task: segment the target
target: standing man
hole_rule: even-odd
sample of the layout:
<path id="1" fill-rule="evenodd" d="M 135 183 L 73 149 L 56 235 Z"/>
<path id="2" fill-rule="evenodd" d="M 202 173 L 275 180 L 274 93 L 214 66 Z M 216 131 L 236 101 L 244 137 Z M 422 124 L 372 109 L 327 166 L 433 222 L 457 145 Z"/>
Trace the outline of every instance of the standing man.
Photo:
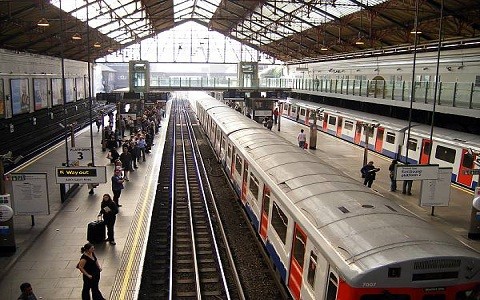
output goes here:
<path id="1" fill-rule="evenodd" d="M 397 188 L 397 184 L 395 179 L 394 178 L 395 166 L 397 165 L 398 161 L 397 159 L 393 159 L 389 167 L 389 170 L 390 174 L 389 174 L 391 182 L 390 191 L 395 192 Z"/>
<path id="2" fill-rule="evenodd" d="M 21 293 L 21 294 L 18 298 L 18 300 L 37 300 L 37 298 L 33 292 L 33 289 L 30 283 L 26 282 L 25 282 L 20 285 Z"/>
<path id="3" fill-rule="evenodd" d="M 303 129 L 301 129 L 301 130 L 297 137 L 299 147 L 303 149 L 305 146 L 306 138 L 306 134 L 305 134 Z"/>
<path id="4" fill-rule="evenodd" d="M 277 123 L 279 114 L 279 110 L 278 107 L 275 107 L 274 112 L 273 110 L 273 114 L 274 120 L 273 119 L 275 126 Z"/>
<path id="5" fill-rule="evenodd" d="M 376 176 L 376 172 L 380 171 L 380 168 L 375 168 L 374 163 L 375 162 L 371 161 L 361 169 L 362 177 L 364 177 L 364 185 L 369 187 L 370 189 L 375 178 Z"/>
<path id="6" fill-rule="evenodd" d="M 123 206 L 119 204 L 119 200 L 121 193 L 124 188 L 124 180 L 121 176 L 121 170 L 119 169 L 115 169 L 114 174 L 111 179 L 112 183 L 113 200 L 117 205 L 117 207 L 121 207 Z"/>

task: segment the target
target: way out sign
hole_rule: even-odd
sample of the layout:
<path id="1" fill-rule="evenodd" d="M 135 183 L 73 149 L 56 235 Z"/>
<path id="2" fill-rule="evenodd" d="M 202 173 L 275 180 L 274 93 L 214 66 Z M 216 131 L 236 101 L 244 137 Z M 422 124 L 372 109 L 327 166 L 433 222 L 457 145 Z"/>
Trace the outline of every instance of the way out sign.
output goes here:
<path id="1" fill-rule="evenodd" d="M 105 165 L 100 167 L 56 167 L 56 183 L 59 184 L 65 183 L 69 184 L 76 183 L 107 183 L 106 173 L 106 169 Z"/>

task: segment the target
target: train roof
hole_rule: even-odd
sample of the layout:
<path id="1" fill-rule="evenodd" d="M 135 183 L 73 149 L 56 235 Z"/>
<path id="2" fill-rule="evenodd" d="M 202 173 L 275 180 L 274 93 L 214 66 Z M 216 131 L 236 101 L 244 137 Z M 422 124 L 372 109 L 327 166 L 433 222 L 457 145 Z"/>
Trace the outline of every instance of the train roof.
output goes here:
<path id="1" fill-rule="evenodd" d="M 469 270 L 464 277 L 455 279 L 456 284 L 467 280 L 467 276 L 479 278 L 480 255 L 450 236 L 410 213 L 392 201 L 367 188 L 321 159 L 298 147 L 236 112 L 227 106 L 216 105 L 208 101 L 201 101 L 207 111 L 223 128 L 233 143 L 249 161 L 253 169 L 268 177 L 268 184 L 277 195 L 285 194 L 280 203 L 281 207 L 297 219 L 310 238 L 316 241 L 316 245 L 337 267 L 350 284 L 359 286 L 363 283 L 378 281 L 378 278 L 385 278 L 385 269 L 392 267 L 407 270 L 420 270 L 422 266 L 431 267 L 435 263 L 442 266 L 459 263 L 468 264 Z M 378 283 L 377 288 L 383 284 L 391 286 L 399 283 L 393 278 L 391 282 Z M 418 281 L 419 286 L 426 283 Z"/>
<path id="2" fill-rule="evenodd" d="M 366 122 L 376 122 L 380 123 L 382 127 L 389 129 L 405 131 L 409 125 L 407 120 L 402 120 L 384 116 L 377 115 L 369 113 L 361 112 L 344 108 L 340 108 L 293 98 L 289 98 L 284 102 L 311 109 L 316 109 L 323 108 L 326 113 L 339 114 L 347 118 L 354 120 L 360 120 Z M 433 127 L 433 139 L 454 145 L 460 146 L 477 150 L 480 150 L 480 136 L 478 135 L 462 132 L 439 127 Z M 423 124 L 412 122 L 411 126 L 412 130 L 415 134 L 424 138 L 429 138 L 431 129 L 430 125 Z"/>

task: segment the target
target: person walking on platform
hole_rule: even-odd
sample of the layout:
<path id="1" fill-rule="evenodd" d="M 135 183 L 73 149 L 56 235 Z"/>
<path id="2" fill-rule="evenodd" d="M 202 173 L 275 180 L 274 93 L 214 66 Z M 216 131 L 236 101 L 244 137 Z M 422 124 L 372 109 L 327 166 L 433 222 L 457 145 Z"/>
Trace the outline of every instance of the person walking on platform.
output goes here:
<path id="1" fill-rule="evenodd" d="M 109 194 L 104 194 L 101 204 L 101 209 L 98 216 L 103 216 L 104 221 L 107 228 L 107 240 L 111 245 L 115 245 L 114 232 L 114 227 L 116 219 L 116 215 L 118 214 L 118 207 Z"/>
<path id="2" fill-rule="evenodd" d="M 303 149 L 305 146 L 306 138 L 306 134 L 305 134 L 303 129 L 302 128 L 300 132 L 297 136 L 297 139 L 299 147 Z"/>
<path id="3" fill-rule="evenodd" d="M 376 176 L 376 172 L 380 171 L 380 168 L 375 168 L 374 163 L 375 162 L 371 161 L 366 165 L 361 168 L 362 177 L 364 178 L 364 185 L 369 187 L 370 189 L 375 178 Z"/>
<path id="4" fill-rule="evenodd" d="M 37 298 L 33 292 L 33 289 L 30 283 L 26 282 L 25 282 L 20 285 L 21 294 L 18 298 L 18 300 L 37 300 Z"/>
<path id="5" fill-rule="evenodd" d="M 395 166 L 397 165 L 398 161 L 397 159 L 393 159 L 389 167 L 389 174 L 391 182 L 390 191 L 395 192 L 397 188 L 397 184 L 395 179 L 394 178 Z"/>
<path id="6" fill-rule="evenodd" d="M 121 193 L 124 188 L 124 180 L 121 175 L 122 170 L 116 169 L 115 168 L 114 173 L 114 174 L 111 179 L 112 183 L 113 200 L 117 205 L 117 207 L 121 207 L 123 206 L 119 204 L 119 200 Z"/>
<path id="7" fill-rule="evenodd" d="M 266 122 L 266 127 L 270 130 L 272 130 L 273 125 L 272 118 L 268 118 Z"/>
<path id="8" fill-rule="evenodd" d="M 90 300 L 90 289 L 91 291 L 93 300 L 103 300 L 105 299 L 99 289 L 100 273 L 102 269 L 94 252 L 95 249 L 93 245 L 87 242 L 81 249 L 82 255 L 78 264 L 77 263 L 77 267 L 83 275 L 82 300 Z"/>

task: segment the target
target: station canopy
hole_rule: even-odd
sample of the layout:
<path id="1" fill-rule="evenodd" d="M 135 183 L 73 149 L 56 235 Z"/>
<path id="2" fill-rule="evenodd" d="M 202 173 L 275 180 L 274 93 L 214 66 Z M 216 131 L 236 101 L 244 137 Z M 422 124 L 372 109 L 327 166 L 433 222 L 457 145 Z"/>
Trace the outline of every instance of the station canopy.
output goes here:
<path id="1" fill-rule="evenodd" d="M 211 47 L 209 35 L 195 33 L 191 28 L 200 26 L 207 31 L 217 33 L 224 37 L 224 47 L 231 40 L 259 52 L 263 56 L 287 63 L 298 63 L 362 55 L 411 51 L 413 45 L 424 50 L 436 48 L 440 39 L 443 48 L 479 47 L 480 41 L 480 6 L 477 0 L 329 0 L 291 1 L 271 0 L 267 1 L 233 0 L 35 0 L 1 0 L 0 5 L 0 48 L 17 50 L 84 61 L 93 61 L 180 27 L 185 24 L 194 22 L 195 26 L 189 26 L 190 33 L 177 33 L 169 35 L 172 40 L 161 40 L 165 44 L 175 44 L 176 51 L 191 48 L 186 53 L 192 56 L 199 45 L 209 53 L 203 53 L 202 58 L 207 61 L 212 53 L 221 51 Z"/>

